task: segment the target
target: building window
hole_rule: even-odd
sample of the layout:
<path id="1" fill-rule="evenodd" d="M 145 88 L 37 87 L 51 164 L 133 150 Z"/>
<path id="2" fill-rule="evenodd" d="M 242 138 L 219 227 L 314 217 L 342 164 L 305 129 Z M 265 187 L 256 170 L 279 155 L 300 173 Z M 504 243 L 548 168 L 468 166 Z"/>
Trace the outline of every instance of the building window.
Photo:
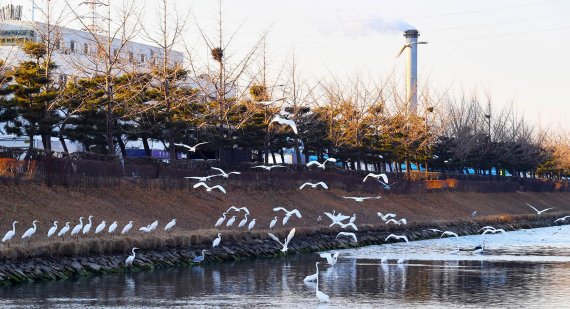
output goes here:
<path id="1" fill-rule="evenodd" d="M 128 61 L 131 63 L 135 62 L 134 61 L 134 54 L 132 52 L 128 52 Z"/>
<path id="2" fill-rule="evenodd" d="M 61 48 L 61 40 L 59 39 L 58 38 L 55 42 L 54 46 L 56 50 L 62 49 Z"/>
<path id="3" fill-rule="evenodd" d="M 59 87 L 64 88 L 67 83 L 67 75 L 65 74 L 60 74 L 59 77 Z"/>
<path id="4" fill-rule="evenodd" d="M 83 53 L 85 54 L 89 54 L 89 45 L 86 43 L 84 43 L 83 46 Z"/>
<path id="5" fill-rule="evenodd" d="M 75 52 L 75 41 L 71 40 L 73 41 L 70 41 L 70 50 L 71 52 Z"/>
<path id="6" fill-rule="evenodd" d="M 145 63 L 146 59 L 146 56 L 143 54 L 141 54 L 140 57 L 140 61 L 141 63 Z"/>

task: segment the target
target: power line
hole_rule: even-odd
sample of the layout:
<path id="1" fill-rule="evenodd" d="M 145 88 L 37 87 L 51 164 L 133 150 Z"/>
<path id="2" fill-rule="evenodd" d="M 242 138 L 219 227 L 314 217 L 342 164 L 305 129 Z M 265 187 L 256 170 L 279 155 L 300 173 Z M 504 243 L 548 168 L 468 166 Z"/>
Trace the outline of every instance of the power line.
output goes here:
<path id="1" fill-rule="evenodd" d="M 445 40 L 439 41 L 434 41 L 430 40 L 430 43 L 434 42 L 435 43 L 451 43 L 463 41 L 467 41 L 481 39 L 494 38 L 510 36 L 516 36 L 528 34 L 544 32 L 549 31 L 553 31 L 562 29 L 566 29 L 570 28 L 570 25 L 565 25 L 567 26 L 563 26 L 541 29 L 533 30 L 521 32 L 508 33 L 491 35 L 473 37 L 469 37 L 465 38 L 465 37 L 454 39 Z"/>

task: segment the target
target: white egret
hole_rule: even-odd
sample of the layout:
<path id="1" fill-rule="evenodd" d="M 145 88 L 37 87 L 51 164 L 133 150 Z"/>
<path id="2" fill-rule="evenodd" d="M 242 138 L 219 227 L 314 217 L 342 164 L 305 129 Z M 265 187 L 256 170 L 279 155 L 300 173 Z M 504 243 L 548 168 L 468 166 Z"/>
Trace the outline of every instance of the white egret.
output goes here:
<path id="1" fill-rule="evenodd" d="M 62 228 L 57 235 L 58 237 L 62 237 L 63 240 L 65 235 L 70 229 L 70 225 L 69 227 L 70 222 L 66 222 L 65 226 L 63 227 Z"/>
<path id="2" fill-rule="evenodd" d="M 278 165 L 272 165 L 268 166 L 264 165 L 260 165 L 252 167 L 251 166 L 252 170 L 254 168 L 261 168 L 265 170 L 270 171 L 274 168 L 285 168 L 288 166 Z"/>
<path id="3" fill-rule="evenodd" d="M 205 257 L 205 252 L 208 252 L 208 250 L 204 249 L 202 251 L 202 255 L 198 256 L 197 256 L 193 259 L 193 263 L 197 263 L 199 264 L 204 261 Z"/>
<path id="4" fill-rule="evenodd" d="M 404 235 L 399 235 L 391 234 L 387 237 L 386 237 L 385 241 L 387 241 L 392 238 L 399 240 L 404 240 L 405 242 L 409 242 L 407 237 Z"/>
<path id="5" fill-rule="evenodd" d="M 157 226 L 158 228 L 159 222 L 160 221 L 156 220 L 150 224 L 149 227 L 151 232 L 155 230 L 156 230 Z"/>
<path id="6" fill-rule="evenodd" d="M 106 226 L 106 222 L 104 219 L 96 228 L 95 230 L 95 234 L 98 234 L 104 230 Z"/>
<path id="7" fill-rule="evenodd" d="M 90 230 L 92 226 L 92 220 L 93 216 L 90 215 L 88 218 L 88 222 L 83 228 L 82 232 L 84 235 L 88 233 Z"/>
<path id="8" fill-rule="evenodd" d="M 494 231 L 495 227 L 491 226 L 485 226 L 483 227 L 477 231 L 480 232 L 487 229 L 493 229 Z"/>
<path id="9" fill-rule="evenodd" d="M 231 216 L 233 217 L 229 219 L 226 225 L 226 227 L 228 227 L 232 226 L 236 219 L 236 218 L 235 214 L 234 216 Z"/>
<path id="10" fill-rule="evenodd" d="M 319 161 L 311 161 L 306 164 L 307 168 L 308 167 L 315 165 L 317 166 L 317 168 L 325 169 L 326 165 L 326 163 L 330 161 L 330 162 L 334 162 L 338 161 L 334 158 L 328 158 L 322 163 L 317 162 Z"/>
<path id="11" fill-rule="evenodd" d="M 480 245 L 474 248 L 473 254 L 482 254 L 484 251 L 486 244 L 486 243 L 487 242 L 483 241 L 482 245 Z"/>
<path id="12" fill-rule="evenodd" d="M 433 228 L 429 228 L 431 229 L 427 229 L 423 231 L 430 231 L 436 233 L 440 233 L 444 231 L 437 229 Z"/>
<path id="13" fill-rule="evenodd" d="M 14 221 L 12 225 L 13 226 L 12 230 L 9 230 L 5 235 L 2 240 L 2 242 L 6 242 L 11 240 L 15 234 L 15 226 L 18 222 L 19 221 Z"/>
<path id="14" fill-rule="evenodd" d="M 82 223 L 83 217 L 80 217 L 80 223 L 73 228 L 71 232 L 71 236 L 78 235 L 81 230 L 82 230 L 83 226 L 83 221 Z"/>
<path id="15" fill-rule="evenodd" d="M 396 261 L 398 262 L 396 263 L 401 265 L 405 263 L 406 261 L 406 259 L 404 258 L 400 258 Z"/>
<path id="16" fill-rule="evenodd" d="M 271 229 L 276 225 L 278 218 L 276 215 L 274 218 L 270 223 L 269 228 Z"/>
<path id="17" fill-rule="evenodd" d="M 288 245 L 290 241 L 293 237 L 295 233 L 296 229 L 294 227 L 289 233 L 284 242 L 283 244 L 274 234 L 270 233 L 267 234 L 272 238 L 272 239 L 276 241 L 281 245 L 282 245 L 282 249 L 279 251 L 286 252 L 287 252 L 288 249 Z"/>
<path id="18" fill-rule="evenodd" d="M 283 219 L 283 225 L 284 225 L 288 222 L 289 218 L 293 215 L 297 216 L 298 218 L 302 218 L 302 216 L 300 212 L 296 209 L 294 209 L 290 211 L 282 207 L 277 207 L 272 209 L 274 210 L 272 211 L 283 211 L 285 212 L 285 216 Z"/>
<path id="19" fill-rule="evenodd" d="M 197 147 L 204 144 L 208 144 L 210 142 L 202 142 L 192 146 L 187 145 L 180 143 L 174 143 L 174 145 L 186 148 L 190 152 L 195 152 Z"/>
<path id="20" fill-rule="evenodd" d="M 223 170 L 219 168 L 213 167 L 210 168 L 218 171 L 222 174 L 219 175 L 222 176 L 225 178 L 230 178 L 228 177 L 232 174 L 234 174 L 238 175 L 242 173 L 238 172 L 231 172 L 227 173 Z"/>
<path id="21" fill-rule="evenodd" d="M 381 178 L 382 178 L 384 183 L 387 184 L 389 183 L 387 175 L 384 173 L 378 174 L 370 173 L 364 178 L 363 182 L 365 182 L 366 181 L 368 177 L 374 178 L 378 180 Z"/>
<path id="22" fill-rule="evenodd" d="M 222 234 L 218 233 L 217 238 L 214 239 L 212 246 L 214 248 L 218 246 L 220 244 L 221 240 L 221 235 Z"/>
<path id="23" fill-rule="evenodd" d="M 136 254 L 135 255 L 135 250 L 140 249 L 135 247 L 135 248 L 132 249 L 132 255 L 128 256 L 125 262 L 125 266 L 132 266 L 132 264 L 135 258 Z"/>
<path id="24" fill-rule="evenodd" d="M 388 258 L 389 257 L 385 256 L 381 258 L 381 264 L 387 264 L 388 262 Z"/>
<path id="25" fill-rule="evenodd" d="M 395 218 L 397 214 L 389 213 L 385 215 L 383 213 L 379 212 L 377 212 L 377 215 L 380 217 L 382 221 L 387 222 L 388 219 L 391 218 Z"/>
<path id="26" fill-rule="evenodd" d="M 133 225 L 133 221 L 128 221 L 130 222 L 126 225 L 124 227 L 121 232 L 121 234 L 125 234 L 129 232 L 129 231 L 132 227 Z"/>
<path id="27" fill-rule="evenodd" d="M 246 225 L 244 224 L 246 224 L 248 220 L 247 218 L 248 214 L 246 212 L 244 219 L 242 219 L 238 225 L 238 228 L 240 228 L 244 226 Z"/>
<path id="28" fill-rule="evenodd" d="M 453 236 L 457 238 L 459 237 L 458 234 L 454 233 L 456 232 L 448 231 L 444 231 L 440 237 L 441 238 L 443 238 L 445 236 Z"/>
<path id="29" fill-rule="evenodd" d="M 209 180 L 214 177 L 220 176 L 222 175 L 211 175 L 207 176 L 195 176 L 183 177 L 186 179 L 191 179 L 198 180 L 200 182 L 205 182 Z"/>
<path id="30" fill-rule="evenodd" d="M 481 234 L 484 235 L 488 233 L 496 234 L 497 233 L 505 233 L 505 230 L 503 229 L 487 229 Z"/>
<path id="31" fill-rule="evenodd" d="M 330 225 L 331 227 L 335 225 L 339 225 L 341 228 L 346 229 L 347 227 L 351 227 L 353 230 L 358 231 L 358 229 L 354 223 L 349 223 L 345 224 L 341 222 L 336 222 Z"/>
<path id="32" fill-rule="evenodd" d="M 332 227 L 335 224 L 341 222 L 350 218 L 349 216 L 344 215 L 341 213 L 335 214 L 335 210 L 334 209 L 332 213 L 324 212 L 324 213 L 327 217 L 331 219 L 332 223 L 328 226 Z"/>
<path id="33" fill-rule="evenodd" d="M 306 186 L 310 186 L 312 188 L 316 189 L 318 185 L 325 189 L 328 189 L 328 187 L 325 182 L 321 182 L 315 183 L 307 182 L 302 185 L 301 185 L 299 189 L 303 189 Z"/>
<path id="34" fill-rule="evenodd" d="M 54 221 L 54 226 L 49 229 L 47 235 L 48 239 L 49 238 L 53 235 L 54 235 L 57 230 L 58 226 L 58 221 Z"/>
<path id="35" fill-rule="evenodd" d="M 275 122 L 276 122 L 282 125 L 286 125 L 290 127 L 292 127 L 291 128 L 295 134 L 298 134 L 296 123 L 292 120 L 285 119 L 280 117 L 279 115 L 275 115 L 275 117 L 270 121 L 269 125 L 270 125 Z"/>
<path id="36" fill-rule="evenodd" d="M 330 302 L 329 296 L 320 291 L 319 290 L 318 284 L 319 280 L 318 281 L 319 274 L 319 270 L 318 268 L 319 262 L 316 262 L 316 284 L 316 296 L 320 303 L 321 302 Z"/>
<path id="37" fill-rule="evenodd" d="M 317 273 L 310 275 L 305 277 L 303 280 L 305 282 L 311 282 L 316 280 L 318 275 Z"/>
<path id="38" fill-rule="evenodd" d="M 35 233 L 37 229 L 37 228 L 36 224 L 40 221 L 34 220 L 32 224 L 33 226 L 33 227 L 28 229 L 22 236 L 21 238 L 23 239 L 27 238 L 30 239 Z"/>
<path id="39" fill-rule="evenodd" d="M 358 242 L 357 238 L 355 234 L 356 233 L 350 232 L 339 232 L 335 238 L 335 240 L 338 239 L 339 236 L 343 236 L 352 237 L 352 238 L 355 243 Z"/>
<path id="40" fill-rule="evenodd" d="M 229 209 L 225 211 L 228 212 L 231 210 L 233 210 L 237 212 L 241 212 L 242 209 L 248 216 L 250 214 L 249 209 L 246 207 L 240 207 L 240 208 L 233 206 L 232 206 L 228 208 Z"/>
<path id="41" fill-rule="evenodd" d="M 256 223 L 256 219 L 255 218 L 251 220 L 248 226 L 248 230 L 250 230 L 254 227 Z"/>
<path id="42" fill-rule="evenodd" d="M 559 218 L 554 221 L 555 223 L 559 222 L 566 221 L 566 219 L 570 218 L 570 216 L 565 216 L 560 218 Z"/>
<path id="43" fill-rule="evenodd" d="M 321 258 L 325 258 L 326 259 L 328 264 L 332 266 L 333 266 L 337 263 L 338 255 L 339 257 L 339 253 L 338 251 L 333 254 L 329 253 L 321 253 L 319 254 Z"/>
<path id="44" fill-rule="evenodd" d="M 144 233 L 150 233 L 152 231 L 150 227 L 150 225 L 145 226 L 147 227 L 143 227 L 139 228 L 139 232 L 140 231 Z"/>
<path id="45" fill-rule="evenodd" d="M 539 210 L 528 203 L 525 203 L 526 205 L 530 207 L 536 212 L 537 212 L 537 215 L 541 215 L 542 213 L 552 209 L 554 209 L 554 207 L 550 208 L 542 209 L 544 210 Z"/>
<path id="46" fill-rule="evenodd" d="M 215 227 L 219 227 L 218 226 L 222 225 L 226 218 L 227 213 L 225 212 L 221 215 L 223 216 L 219 218 L 215 224 Z"/>
<path id="47" fill-rule="evenodd" d="M 109 226 L 108 233 L 110 234 L 114 233 L 115 229 L 116 231 L 117 225 L 118 227 L 117 221 L 115 221 Z"/>
<path id="48" fill-rule="evenodd" d="M 164 227 L 164 231 L 167 231 L 169 234 L 170 235 L 171 230 L 176 224 L 176 219 L 173 219 Z"/>
<path id="49" fill-rule="evenodd" d="M 380 199 L 381 197 L 382 196 L 372 197 L 357 197 L 343 196 L 343 198 L 347 199 L 351 199 L 355 201 L 356 202 L 364 202 L 365 200 L 374 199 Z"/>
<path id="50" fill-rule="evenodd" d="M 349 223 L 354 223 L 356 219 L 356 214 L 352 214 L 354 215 L 350 218 Z"/>
<path id="51" fill-rule="evenodd" d="M 217 189 L 226 194 L 226 190 L 220 185 L 216 185 L 212 187 L 208 186 L 207 184 L 203 182 L 200 182 L 194 185 L 193 184 L 193 188 L 205 187 L 207 192 L 211 192 L 213 189 Z"/>
<path id="52" fill-rule="evenodd" d="M 404 224 L 405 225 L 407 224 L 407 220 L 404 218 L 398 220 L 392 219 L 388 219 L 390 220 L 385 221 L 385 225 L 386 224 L 392 223 L 398 225 Z"/>

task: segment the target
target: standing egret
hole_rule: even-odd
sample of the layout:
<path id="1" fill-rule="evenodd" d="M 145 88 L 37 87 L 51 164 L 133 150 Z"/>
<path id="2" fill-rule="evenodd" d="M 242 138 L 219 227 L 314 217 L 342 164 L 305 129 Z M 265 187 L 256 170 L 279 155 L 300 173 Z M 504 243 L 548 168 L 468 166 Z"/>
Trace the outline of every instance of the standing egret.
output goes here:
<path id="1" fill-rule="evenodd" d="M 53 235 L 54 235 L 57 230 L 58 226 L 58 221 L 54 221 L 54 226 L 49 229 L 47 235 L 48 239 L 49 238 Z"/>
<path id="2" fill-rule="evenodd" d="M 270 223 L 269 228 L 271 229 L 276 225 L 278 218 L 276 215 L 274 218 Z"/>
<path id="3" fill-rule="evenodd" d="M 231 216 L 233 217 L 229 219 L 226 225 L 226 227 L 228 227 L 232 226 L 236 219 L 236 218 L 235 214 L 234 216 Z"/>
<path id="4" fill-rule="evenodd" d="M 176 219 L 172 219 L 164 228 L 164 230 L 168 232 L 170 236 L 171 229 L 175 226 L 176 222 Z"/>
<path id="5" fill-rule="evenodd" d="M 100 224 L 96 227 L 95 234 L 98 234 L 104 230 L 106 226 L 106 221 L 103 220 Z"/>
<path id="6" fill-rule="evenodd" d="M 5 235 L 2 240 L 2 242 L 6 242 L 11 240 L 15 234 L 15 226 L 18 221 L 14 221 L 13 224 L 13 229 L 8 231 Z"/>
<path id="7" fill-rule="evenodd" d="M 71 236 L 78 235 L 78 233 L 82 230 L 83 226 L 83 221 L 82 223 L 83 217 L 80 217 L 80 223 L 74 227 L 72 231 L 71 232 Z"/>
<path id="8" fill-rule="evenodd" d="M 215 224 L 215 227 L 219 227 L 218 226 L 222 225 L 226 218 L 227 213 L 225 212 L 221 215 L 223 216 L 219 218 Z"/>
<path id="9" fill-rule="evenodd" d="M 131 229 L 133 225 L 133 221 L 129 221 L 129 223 L 122 229 L 121 234 L 126 234 Z"/>
<path id="10" fill-rule="evenodd" d="M 109 234 L 113 234 L 117 227 L 118 226 L 117 221 L 114 221 L 109 227 L 108 232 Z"/>
<path id="11" fill-rule="evenodd" d="M 27 238 L 30 239 L 35 233 L 37 229 L 36 223 L 40 222 L 36 220 L 34 220 L 32 224 L 33 226 L 33 227 L 29 229 L 23 234 L 21 238 L 23 239 Z"/>
<path id="12" fill-rule="evenodd" d="M 149 225 L 149 229 L 150 231 L 148 232 L 151 232 L 155 230 L 158 226 L 159 223 L 158 220 L 155 220 L 154 222 Z"/>
<path id="13" fill-rule="evenodd" d="M 218 246 L 220 244 L 221 240 L 221 235 L 219 232 L 218 235 L 216 239 L 215 238 L 212 244 L 213 249 L 214 248 Z"/>
<path id="14" fill-rule="evenodd" d="M 90 230 L 92 226 L 92 220 L 93 216 L 90 215 L 88 218 L 88 224 L 86 224 L 83 228 L 83 233 L 84 235 L 88 233 Z"/>
<path id="15" fill-rule="evenodd" d="M 276 241 L 281 245 L 282 245 L 282 249 L 279 251 L 286 252 L 288 251 L 288 245 L 290 241 L 293 237 L 296 231 L 296 230 L 294 227 L 289 233 L 284 242 L 283 244 L 274 234 L 270 233 L 268 233 L 268 234 L 272 239 Z"/>
<path id="16" fill-rule="evenodd" d="M 334 253 L 334 255 L 330 253 L 321 253 L 320 256 L 321 258 L 325 258 L 326 259 L 328 264 L 332 266 L 333 266 L 337 263 L 338 255 L 339 257 L 339 253 L 338 251 Z"/>
<path id="17" fill-rule="evenodd" d="M 356 219 L 356 214 L 352 214 L 354 215 L 350 218 L 349 223 L 354 223 Z"/>
<path id="18" fill-rule="evenodd" d="M 330 302 L 329 296 L 320 291 L 319 290 L 318 284 L 319 282 L 319 270 L 318 268 L 319 262 L 316 262 L 316 296 L 320 303 L 321 302 Z"/>
<path id="19" fill-rule="evenodd" d="M 240 228 L 244 226 L 246 225 L 244 224 L 246 224 L 248 220 L 247 218 L 248 214 L 246 212 L 244 219 L 242 219 L 238 225 L 238 228 Z"/>
<path id="20" fill-rule="evenodd" d="M 63 241 L 64 239 L 64 237 L 66 233 L 70 230 L 70 225 L 69 227 L 70 222 L 66 222 L 65 226 L 63 227 L 62 228 L 57 235 L 58 237 L 62 237 Z"/>
<path id="21" fill-rule="evenodd" d="M 199 263 L 199 264 L 204 261 L 205 257 L 205 252 L 208 252 L 208 250 L 204 250 L 206 249 L 202 250 L 202 254 L 201 256 L 197 256 L 193 259 L 193 263 Z"/>
<path id="22" fill-rule="evenodd" d="M 140 249 L 135 247 L 135 248 L 132 249 L 132 255 L 131 255 L 127 258 L 125 262 L 125 266 L 132 266 L 132 264 L 135 258 L 136 254 L 135 255 L 135 250 Z"/>
<path id="23" fill-rule="evenodd" d="M 255 218 L 251 220 L 248 226 L 248 230 L 251 230 L 254 226 L 256 222 L 256 219 Z"/>

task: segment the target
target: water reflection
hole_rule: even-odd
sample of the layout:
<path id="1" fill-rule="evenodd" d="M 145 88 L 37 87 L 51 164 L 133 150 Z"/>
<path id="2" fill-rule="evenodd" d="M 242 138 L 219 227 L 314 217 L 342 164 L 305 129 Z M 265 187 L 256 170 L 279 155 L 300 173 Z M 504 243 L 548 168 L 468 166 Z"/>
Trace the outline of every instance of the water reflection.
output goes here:
<path id="1" fill-rule="evenodd" d="M 399 308 L 456 306 L 477 308 L 486 306 L 497 307 L 527 306 L 535 303 L 547 307 L 564 307 L 570 279 L 570 244 L 555 237 L 569 237 L 570 231 L 566 228 L 553 235 L 551 230 L 523 231 L 525 247 L 517 234 L 487 238 L 491 245 L 488 255 L 476 256 L 465 254 L 457 256 L 445 254 L 458 245 L 450 240 L 420 242 L 370 247 L 342 251 L 337 264 L 333 267 L 322 263 L 319 288 L 331 297 L 330 308 L 352 306 L 369 307 L 392 306 Z M 316 253 L 279 259 L 262 259 L 237 263 L 205 264 L 201 266 L 89 278 L 0 288 L 0 307 L 88 306 L 111 307 L 167 307 L 176 306 L 219 307 L 250 306 L 300 308 L 319 306 L 315 297 L 315 284 L 302 282 L 305 276 L 315 273 L 315 261 L 321 260 Z M 481 238 L 458 239 L 460 247 L 477 243 Z M 555 252 L 560 260 L 553 262 L 545 252 Z M 398 257 L 407 257 L 408 263 L 396 264 Z M 379 263 L 382 256 L 389 256 L 389 264 Z"/>

